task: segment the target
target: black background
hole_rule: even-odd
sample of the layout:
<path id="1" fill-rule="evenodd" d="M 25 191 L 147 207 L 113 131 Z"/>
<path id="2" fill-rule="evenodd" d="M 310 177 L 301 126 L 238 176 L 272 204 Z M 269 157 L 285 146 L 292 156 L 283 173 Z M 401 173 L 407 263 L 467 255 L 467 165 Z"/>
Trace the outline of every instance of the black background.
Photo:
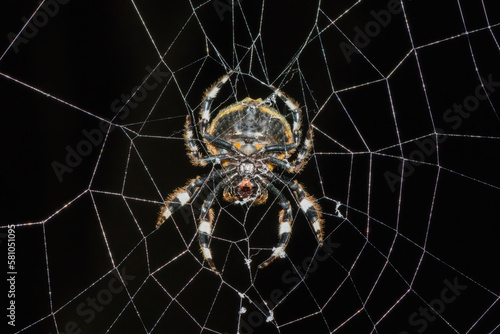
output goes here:
<path id="1" fill-rule="evenodd" d="M 340 47 L 356 40 L 357 32 L 375 20 L 371 11 L 386 9 L 389 1 L 349 1 L 321 2 L 292 1 L 255 2 L 247 0 L 232 14 L 223 1 L 127 2 L 70 1 L 23 43 L 9 49 L 9 35 L 19 33 L 39 4 L 34 1 L 8 1 L 1 4 L 0 79 L 2 98 L 2 195 L 2 234 L 9 223 L 17 224 L 17 325 L 7 333 L 67 333 L 66 324 L 75 322 L 81 333 L 171 333 L 235 333 L 239 322 L 242 333 L 292 333 L 310 331 L 317 333 L 417 333 L 422 327 L 410 323 L 409 316 L 439 299 L 447 281 L 456 280 L 467 288 L 435 320 L 427 322 L 426 333 L 491 333 L 500 320 L 498 263 L 499 245 L 499 92 L 495 92 L 456 127 L 444 118 L 445 111 L 476 93 L 480 76 L 500 81 L 499 8 L 495 1 L 405 1 L 406 14 L 392 14 L 391 22 L 359 49 L 363 52 L 347 58 Z M 204 90 L 239 62 L 243 75 L 232 78 L 232 86 L 222 90 L 217 107 L 245 97 L 267 97 L 271 91 L 255 79 L 279 86 L 304 106 L 304 123 L 315 125 L 315 155 L 298 178 L 324 207 L 327 241 L 338 244 L 331 256 L 310 268 L 304 283 L 290 282 L 316 252 L 322 258 L 306 220 L 298 213 L 286 258 L 261 271 L 254 270 L 276 241 L 277 209 L 269 204 L 247 211 L 223 202 L 212 246 L 216 264 L 223 269 L 222 280 L 202 265 L 196 237 L 196 204 L 154 233 L 156 218 L 162 199 L 188 179 L 208 171 L 189 165 L 182 137 L 185 114 L 196 115 Z M 75 149 L 86 138 L 82 132 L 99 128 L 100 119 L 113 120 L 114 127 L 103 144 L 96 145 L 61 182 L 52 168 L 55 161 L 65 163 L 68 147 Z M 107 287 L 117 270 L 135 277 L 88 324 L 76 309 Z M 164 73 L 174 71 L 127 114 L 112 111 L 113 101 L 133 92 L 156 65 Z M 435 138 L 435 132 L 448 134 L 435 151 L 425 155 L 425 164 L 406 163 L 410 174 L 392 191 L 386 180 L 387 171 L 398 174 L 402 161 Z M 282 291 L 287 297 L 274 309 L 275 323 L 262 323 L 261 300 L 269 300 L 273 291 Z M 248 239 L 252 248 L 252 277 L 242 263 Z M 246 293 L 257 305 L 242 300 L 247 312 L 239 318 L 240 298 L 235 290 Z M 340 201 L 347 221 L 334 217 L 334 199 Z M 252 58 L 247 49 L 254 38 L 256 43 Z M 482 9 L 487 9 L 489 27 Z"/>

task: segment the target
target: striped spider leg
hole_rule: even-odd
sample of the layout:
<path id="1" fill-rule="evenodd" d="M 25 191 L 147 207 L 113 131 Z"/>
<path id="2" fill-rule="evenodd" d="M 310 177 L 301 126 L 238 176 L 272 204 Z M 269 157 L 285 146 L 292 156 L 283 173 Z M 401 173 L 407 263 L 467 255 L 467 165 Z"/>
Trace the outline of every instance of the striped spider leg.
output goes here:
<path id="1" fill-rule="evenodd" d="M 270 175 L 269 180 L 277 181 L 288 186 L 293 193 L 298 205 L 311 225 L 315 234 L 315 236 L 320 246 L 323 244 L 323 221 L 321 213 L 321 208 L 316 199 L 305 191 L 302 185 L 298 182 L 296 180 L 290 181 L 282 177 L 274 175 Z M 260 263 L 259 268 L 263 268 L 267 266 L 278 257 L 285 257 L 285 250 L 291 235 L 291 217 L 292 215 L 290 203 L 282 193 L 270 181 L 267 186 L 270 191 L 275 195 L 282 209 L 279 215 L 279 240 L 277 246 L 273 248 L 273 252 L 269 258 L 261 264 Z"/>

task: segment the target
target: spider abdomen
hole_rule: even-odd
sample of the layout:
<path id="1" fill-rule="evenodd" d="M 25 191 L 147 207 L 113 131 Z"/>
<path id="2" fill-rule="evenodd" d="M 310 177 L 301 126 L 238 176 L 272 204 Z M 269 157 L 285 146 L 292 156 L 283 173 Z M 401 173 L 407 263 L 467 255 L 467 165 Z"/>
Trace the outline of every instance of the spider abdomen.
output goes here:
<path id="1" fill-rule="evenodd" d="M 208 133 L 214 137 L 221 138 L 235 145 L 245 154 L 250 155 L 264 145 L 291 144 L 294 140 L 290 126 L 283 116 L 273 108 L 269 106 L 260 99 L 255 100 L 248 97 L 243 100 L 226 108 L 218 114 L 211 124 Z"/>

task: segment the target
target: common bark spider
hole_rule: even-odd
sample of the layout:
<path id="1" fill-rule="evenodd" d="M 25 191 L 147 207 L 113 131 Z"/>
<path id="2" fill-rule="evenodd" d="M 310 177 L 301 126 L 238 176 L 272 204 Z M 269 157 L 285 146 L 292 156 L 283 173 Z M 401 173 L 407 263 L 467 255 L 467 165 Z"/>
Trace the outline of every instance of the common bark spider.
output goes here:
<path id="1" fill-rule="evenodd" d="M 278 257 L 283 257 L 291 234 L 292 211 L 290 202 L 274 184 L 278 183 L 288 186 L 311 225 L 319 244 L 323 244 L 323 221 L 320 207 L 316 200 L 306 192 L 301 184 L 273 171 L 276 169 L 293 174 L 299 173 L 307 163 L 313 144 L 313 131 L 310 127 L 301 145 L 301 111 L 298 104 L 277 88 L 270 86 L 274 93 L 282 99 L 291 113 L 293 122 L 292 127 L 282 114 L 261 99 L 246 98 L 222 109 L 211 123 L 210 116 L 212 103 L 223 86 L 229 79 L 232 71 L 222 77 L 205 92 L 202 102 L 200 116 L 200 134 L 207 153 L 203 155 L 193 132 L 191 116 L 186 117 L 184 136 L 188 155 L 194 166 L 205 166 L 210 163 L 217 167 L 217 172 L 191 179 L 186 186 L 177 189 L 167 198 L 158 218 L 156 226 L 158 228 L 177 210 L 189 202 L 198 191 L 209 181 L 214 182 L 215 186 L 202 204 L 198 227 L 198 236 L 203 256 L 213 271 L 217 272 L 209 245 L 213 230 L 212 224 L 214 216 L 212 206 L 215 198 L 222 191 L 224 201 L 239 204 L 262 204 L 266 202 L 270 191 L 275 197 L 281 208 L 279 215 L 279 241 L 269 258 L 258 266 L 263 269 Z M 295 153 L 295 159 L 289 163 L 288 158 Z"/>

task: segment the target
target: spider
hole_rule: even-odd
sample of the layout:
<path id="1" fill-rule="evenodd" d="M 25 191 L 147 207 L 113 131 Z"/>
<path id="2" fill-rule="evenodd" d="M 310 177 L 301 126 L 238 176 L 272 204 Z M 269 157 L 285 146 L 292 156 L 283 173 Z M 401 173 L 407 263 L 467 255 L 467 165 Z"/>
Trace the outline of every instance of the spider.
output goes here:
<path id="1" fill-rule="evenodd" d="M 301 171 L 306 164 L 312 148 L 313 132 L 310 127 L 301 145 L 301 111 L 297 103 L 276 87 L 269 86 L 284 102 L 291 113 L 293 122 L 292 127 L 282 114 L 260 98 L 254 99 L 248 97 L 224 108 L 218 113 L 214 120 L 210 122 L 211 106 L 218 93 L 234 71 L 230 71 L 213 84 L 205 93 L 202 101 L 200 115 L 200 134 L 208 155 L 201 155 L 199 144 L 194 136 L 191 116 L 186 117 L 184 136 L 188 155 L 192 164 L 196 166 L 205 166 L 210 163 L 217 167 L 216 172 L 194 178 L 188 181 L 187 185 L 174 191 L 166 200 L 157 220 L 156 228 L 160 227 L 173 213 L 191 200 L 207 181 L 213 181 L 215 185 L 202 204 L 198 227 L 198 238 L 203 256 L 213 271 L 217 272 L 209 245 L 213 230 L 212 224 L 214 216 L 212 206 L 215 199 L 222 190 L 222 198 L 228 202 L 242 205 L 247 204 L 262 204 L 267 201 L 269 193 L 273 194 L 281 207 L 279 215 L 279 241 L 269 258 L 259 265 L 259 269 L 266 267 L 278 257 L 285 257 L 284 251 L 290 238 L 292 213 L 290 202 L 274 184 L 279 183 L 290 188 L 300 208 L 312 226 L 318 243 L 323 245 L 323 221 L 320 207 L 316 200 L 306 192 L 301 184 L 296 181 L 275 172 L 275 169 L 295 174 Z M 287 158 L 296 153 L 295 159 L 290 163 Z"/>

